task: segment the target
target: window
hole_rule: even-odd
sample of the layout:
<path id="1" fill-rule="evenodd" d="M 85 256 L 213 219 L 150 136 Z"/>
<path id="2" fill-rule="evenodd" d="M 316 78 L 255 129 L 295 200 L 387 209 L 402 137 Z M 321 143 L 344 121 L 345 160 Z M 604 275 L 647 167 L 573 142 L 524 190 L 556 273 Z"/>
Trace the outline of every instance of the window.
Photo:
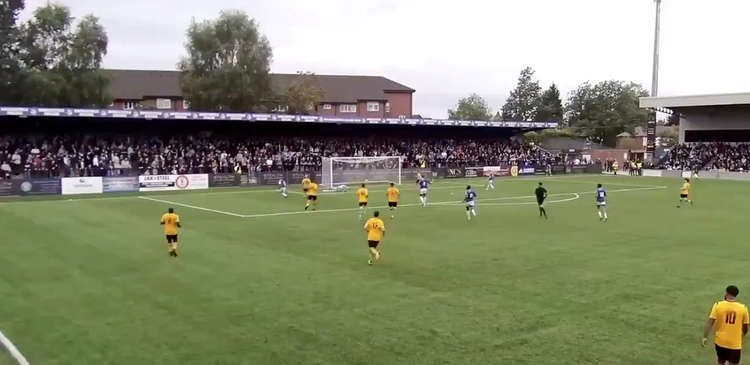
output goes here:
<path id="1" fill-rule="evenodd" d="M 326 110 L 331 110 L 332 108 L 332 104 L 323 104 L 323 109 Z"/>
<path id="2" fill-rule="evenodd" d="M 357 111 L 357 105 L 355 104 L 341 104 L 339 107 L 339 111 L 342 113 L 356 113 Z"/>
<path id="3" fill-rule="evenodd" d="M 171 109 L 172 107 L 171 101 L 170 99 L 162 98 L 157 98 L 156 101 L 156 108 L 159 109 Z"/>
<path id="4" fill-rule="evenodd" d="M 385 111 L 386 113 L 390 113 L 391 109 L 390 103 L 388 102 L 386 102 L 385 105 Z"/>
<path id="5" fill-rule="evenodd" d="M 370 112 L 378 112 L 380 109 L 380 103 L 378 102 L 367 102 L 367 111 Z"/>
<path id="6" fill-rule="evenodd" d="M 127 101 L 123 103 L 123 109 L 128 110 L 130 110 L 138 108 L 139 104 L 137 101 Z"/>

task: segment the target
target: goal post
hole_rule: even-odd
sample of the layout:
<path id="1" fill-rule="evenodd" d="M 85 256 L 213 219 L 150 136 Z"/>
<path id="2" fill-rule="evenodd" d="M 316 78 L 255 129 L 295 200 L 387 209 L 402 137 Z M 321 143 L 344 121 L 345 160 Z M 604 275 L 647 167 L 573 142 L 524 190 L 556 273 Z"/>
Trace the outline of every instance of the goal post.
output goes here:
<path id="1" fill-rule="evenodd" d="M 401 184 L 402 170 L 402 156 L 381 156 L 379 157 L 324 157 L 322 161 L 321 183 L 330 190 L 340 185 L 360 183 L 390 183 Z"/>

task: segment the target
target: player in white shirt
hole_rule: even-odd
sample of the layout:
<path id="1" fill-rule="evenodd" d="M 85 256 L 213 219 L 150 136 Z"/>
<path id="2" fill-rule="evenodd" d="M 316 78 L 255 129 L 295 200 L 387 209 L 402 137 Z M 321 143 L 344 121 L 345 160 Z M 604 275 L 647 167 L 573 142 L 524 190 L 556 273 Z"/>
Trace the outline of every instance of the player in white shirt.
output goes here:
<path id="1" fill-rule="evenodd" d="M 286 180 L 282 177 L 279 181 L 278 183 L 280 192 L 284 198 L 287 198 L 288 195 L 287 190 L 287 184 Z"/>

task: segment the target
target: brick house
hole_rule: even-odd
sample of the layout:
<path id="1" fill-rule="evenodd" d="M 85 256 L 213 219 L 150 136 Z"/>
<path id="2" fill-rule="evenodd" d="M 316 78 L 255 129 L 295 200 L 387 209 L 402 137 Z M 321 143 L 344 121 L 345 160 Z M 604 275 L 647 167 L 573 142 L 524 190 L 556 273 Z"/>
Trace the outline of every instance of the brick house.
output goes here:
<path id="1" fill-rule="evenodd" d="M 385 118 L 412 117 L 412 96 L 415 90 L 401 84 L 380 76 L 316 75 L 318 86 L 323 90 L 324 95 L 315 108 L 315 113 L 319 115 L 348 117 Z M 188 110 L 189 106 L 182 96 L 178 71 L 118 70 L 105 70 L 111 80 L 108 91 L 113 98 L 112 108 L 126 109 Z M 297 74 L 270 74 L 271 92 L 281 96 L 296 78 Z M 278 110 L 283 111 L 283 105 Z"/>

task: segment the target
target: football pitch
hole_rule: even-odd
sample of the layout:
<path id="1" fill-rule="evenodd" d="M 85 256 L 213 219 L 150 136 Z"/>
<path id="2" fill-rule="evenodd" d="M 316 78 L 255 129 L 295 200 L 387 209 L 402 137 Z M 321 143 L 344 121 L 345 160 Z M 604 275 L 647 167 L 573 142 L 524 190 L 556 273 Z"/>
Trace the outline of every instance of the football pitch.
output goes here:
<path id="1" fill-rule="evenodd" d="M 402 198 L 395 219 L 389 218 L 384 186 L 370 186 L 370 205 L 381 211 L 388 232 L 381 244 L 383 259 L 368 267 L 367 243 L 356 205 L 355 186 L 345 193 L 321 193 L 318 212 L 305 212 L 300 186 L 291 186 L 286 200 L 270 187 L 53 199 L 13 198 L 0 200 L 0 329 L 33 364 L 638 364 L 715 363 L 713 348 L 700 348 L 699 341 L 708 311 L 729 283 L 740 286 L 740 301 L 750 300 L 747 228 L 750 184 L 743 181 L 693 180 L 694 207 L 676 208 L 681 180 L 669 178 L 584 176 L 499 179 L 495 191 L 485 191 L 485 179 L 435 180 L 429 195 L 429 207 L 418 207 L 417 187 L 410 182 L 400 186 Z M 159 217 L 171 206 L 181 218 L 180 258 L 169 258 Z M 609 222 L 599 223 L 594 203 L 596 183 L 603 183 L 608 192 Z M 467 221 L 462 200 L 467 183 L 478 192 L 478 218 Z M 533 191 L 540 180 L 548 190 L 548 221 L 539 218 Z M 6 352 L 0 349 L 0 365 L 13 363 Z"/>

